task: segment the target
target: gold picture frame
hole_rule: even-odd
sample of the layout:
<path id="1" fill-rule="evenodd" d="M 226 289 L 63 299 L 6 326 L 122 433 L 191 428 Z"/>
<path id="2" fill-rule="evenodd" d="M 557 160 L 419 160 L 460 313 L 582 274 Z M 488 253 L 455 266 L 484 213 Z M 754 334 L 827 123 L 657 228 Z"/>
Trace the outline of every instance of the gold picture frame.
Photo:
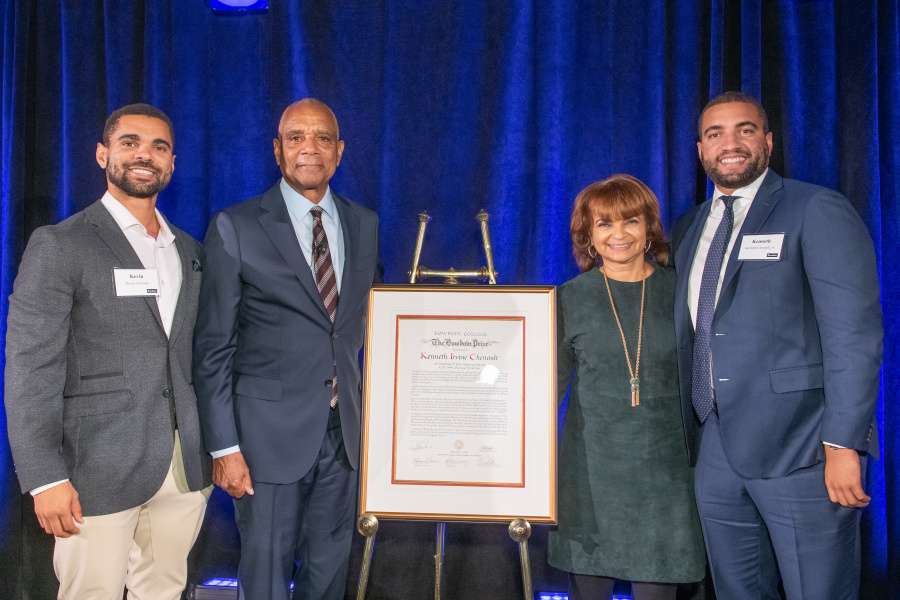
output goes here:
<path id="1" fill-rule="evenodd" d="M 507 522 L 520 517 L 534 523 L 556 524 L 557 512 L 556 296 L 554 286 L 375 285 L 370 291 L 366 335 L 360 459 L 359 512 L 387 519 L 440 521 Z"/>

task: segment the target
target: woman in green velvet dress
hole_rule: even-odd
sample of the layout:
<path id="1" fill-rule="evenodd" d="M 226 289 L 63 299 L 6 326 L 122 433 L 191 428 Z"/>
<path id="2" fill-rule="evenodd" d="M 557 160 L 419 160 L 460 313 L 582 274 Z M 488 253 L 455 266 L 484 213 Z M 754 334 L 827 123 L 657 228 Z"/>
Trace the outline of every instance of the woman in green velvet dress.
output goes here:
<path id="1" fill-rule="evenodd" d="M 611 597 L 615 580 L 631 580 L 635 600 L 676 599 L 677 584 L 698 581 L 705 576 L 705 556 L 693 493 L 693 480 L 681 421 L 673 315 L 675 276 L 668 264 L 668 247 L 663 238 L 658 201 L 650 188 L 629 175 L 616 175 L 586 187 L 576 198 L 571 221 L 573 249 L 582 274 L 560 286 L 558 296 L 558 377 L 561 399 L 571 385 L 559 455 L 559 526 L 550 536 L 549 564 L 570 573 L 570 600 L 605 600 Z"/>

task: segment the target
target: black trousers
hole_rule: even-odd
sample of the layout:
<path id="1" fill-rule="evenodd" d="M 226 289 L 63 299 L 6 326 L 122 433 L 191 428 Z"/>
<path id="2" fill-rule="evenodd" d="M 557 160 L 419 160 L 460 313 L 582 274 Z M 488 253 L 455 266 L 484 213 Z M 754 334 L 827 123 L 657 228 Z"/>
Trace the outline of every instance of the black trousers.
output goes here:
<path id="1" fill-rule="evenodd" d="M 572 574 L 570 576 L 570 585 L 569 592 L 570 600 L 608 600 L 612 598 L 613 591 L 616 579 L 589 575 Z M 641 582 L 632 582 L 632 599 L 637 600 L 675 600 L 677 592 L 677 584 Z"/>

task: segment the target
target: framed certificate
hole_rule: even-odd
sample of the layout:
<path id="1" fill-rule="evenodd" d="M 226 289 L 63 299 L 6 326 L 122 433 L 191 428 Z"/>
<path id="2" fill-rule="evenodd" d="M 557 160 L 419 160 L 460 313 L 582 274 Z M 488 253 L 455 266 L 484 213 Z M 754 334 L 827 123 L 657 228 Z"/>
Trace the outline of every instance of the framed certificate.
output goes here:
<path id="1" fill-rule="evenodd" d="M 555 289 L 548 286 L 470 286 L 380 285 L 370 291 L 366 346 L 360 474 L 360 512 L 387 518 L 445 521 L 507 521 L 521 517 L 537 523 L 556 523 L 556 374 Z"/>

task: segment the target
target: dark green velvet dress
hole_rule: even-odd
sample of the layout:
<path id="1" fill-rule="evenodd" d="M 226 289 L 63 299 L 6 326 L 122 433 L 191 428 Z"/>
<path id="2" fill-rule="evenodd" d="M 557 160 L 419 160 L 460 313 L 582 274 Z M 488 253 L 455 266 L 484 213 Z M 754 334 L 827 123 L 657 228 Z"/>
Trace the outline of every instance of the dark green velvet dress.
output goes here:
<path id="1" fill-rule="evenodd" d="M 705 574 L 705 554 L 694 500 L 692 472 L 688 459 L 680 413 L 673 314 L 675 276 L 672 270 L 658 267 L 646 281 L 643 345 L 640 367 L 640 405 L 632 408 L 628 370 L 620 336 L 612 313 L 602 273 L 595 269 L 584 273 L 558 288 L 558 353 L 560 400 L 571 380 L 572 385 L 559 452 L 559 527 L 550 533 L 549 561 L 552 566 L 570 572 L 634 581 L 680 583 L 702 580 Z M 609 281 L 633 361 L 635 356 L 640 302 L 641 283 Z"/>

